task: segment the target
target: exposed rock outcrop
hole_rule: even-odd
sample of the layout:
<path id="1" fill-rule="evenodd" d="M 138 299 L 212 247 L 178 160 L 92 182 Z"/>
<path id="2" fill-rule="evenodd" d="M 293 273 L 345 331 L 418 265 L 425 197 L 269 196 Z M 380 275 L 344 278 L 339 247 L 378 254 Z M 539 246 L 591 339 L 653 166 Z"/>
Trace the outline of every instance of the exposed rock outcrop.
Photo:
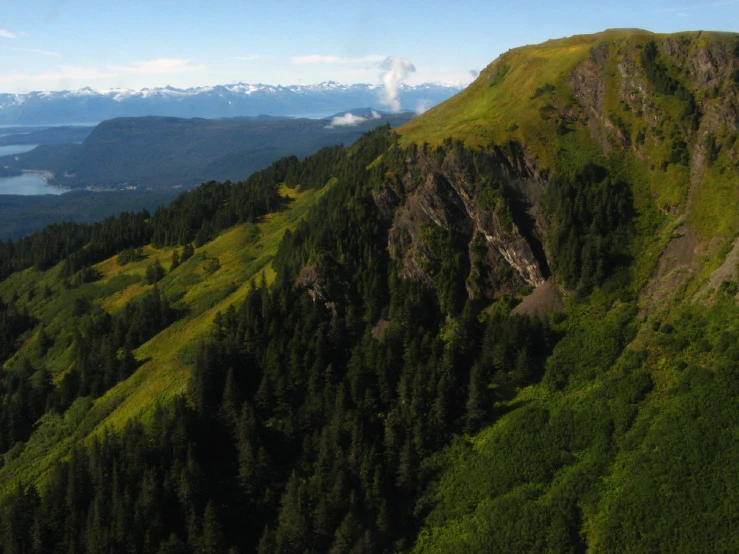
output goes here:
<path id="1" fill-rule="evenodd" d="M 346 284 L 340 282 L 336 276 L 327 277 L 316 264 L 302 267 L 295 285 L 305 289 L 314 302 L 322 304 L 335 315 L 339 301 L 347 302 L 346 289 Z"/>
<path id="2" fill-rule="evenodd" d="M 480 200 L 481 174 L 470 170 L 461 158 L 462 154 L 450 148 L 442 157 L 419 149 L 415 156 L 406 160 L 406 172 L 396 180 L 388 179 L 384 189 L 374 193 L 375 203 L 383 213 L 389 214 L 393 206 L 397 206 L 393 213 L 388 245 L 391 258 L 401 261 L 403 276 L 420 280 L 433 287 L 434 281 L 429 269 L 440 259 L 427 239 L 430 228 L 452 229 L 463 237 L 470 246 L 470 275 L 467 282 L 469 297 L 491 296 L 498 292 L 511 292 L 527 284 L 537 286 L 544 282 L 549 273 L 546 258 L 538 236 L 545 223 L 539 202 L 547 181 L 539 171 L 534 160 L 520 147 L 510 144 L 507 152 L 498 147 L 489 151 L 489 161 L 497 178 L 507 190 L 514 204 L 512 221 L 504 216 L 504 206 L 499 210 L 489 206 L 482 206 Z"/>

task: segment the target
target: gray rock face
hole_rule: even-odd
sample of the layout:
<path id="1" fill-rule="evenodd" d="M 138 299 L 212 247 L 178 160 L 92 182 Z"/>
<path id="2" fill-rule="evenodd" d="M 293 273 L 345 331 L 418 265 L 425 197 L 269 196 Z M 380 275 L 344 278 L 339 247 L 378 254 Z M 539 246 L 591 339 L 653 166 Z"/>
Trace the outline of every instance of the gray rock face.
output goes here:
<path id="1" fill-rule="evenodd" d="M 375 201 L 384 214 L 392 216 L 392 225 L 389 233 L 388 248 L 392 258 L 401 262 L 403 277 L 421 280 L 433 287 L 433 279 L 429 269 L 442 262 L 427 238 L 432 228 L 452 229 L 469 242 L 470 274 L 466 282 L 469 297 L 492 296 L 497 293 L 513 291 L 526 285 L 537 286 L 544 282 L 548 273 L 546 260 L 534 253 L 541 248 L 539 237 L 545 222 L 539 208 L 539 200 L 546 181 L 539 173 L 533 160 L 522 149 L 507 153 L 497 149 L 489 155 L 500 180 L 521 197 L 523 205 L 529 206 L 525 216 L 533 222 L 532 229 L 525 233 L 516 218 L 511 222 L 504 222 L 494 209 L 482 206 L 479 197 L 479 175 L 470 175 L 455 152 L 451 149 L 441 161 L 434 156 L 419 150 L 415 157 L 406 160 L 406 174 L 375 195 Z"/>

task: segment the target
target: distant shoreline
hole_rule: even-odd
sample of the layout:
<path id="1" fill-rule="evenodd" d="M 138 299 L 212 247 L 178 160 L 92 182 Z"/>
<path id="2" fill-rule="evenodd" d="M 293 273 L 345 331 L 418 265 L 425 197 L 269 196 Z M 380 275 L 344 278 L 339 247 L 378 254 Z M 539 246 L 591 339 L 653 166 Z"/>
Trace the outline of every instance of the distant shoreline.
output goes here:
<path id="1" fill-rule="evenodd" d="M 23 174 L 36 173 L 40 175 L 47 183 L 54 178 L 54 174 L 50 171 L 46 170 L 22 169 L 21 168 L 21 173 Z M 58 185 L 50 184 L 50 186 L 56 186 Z"/>

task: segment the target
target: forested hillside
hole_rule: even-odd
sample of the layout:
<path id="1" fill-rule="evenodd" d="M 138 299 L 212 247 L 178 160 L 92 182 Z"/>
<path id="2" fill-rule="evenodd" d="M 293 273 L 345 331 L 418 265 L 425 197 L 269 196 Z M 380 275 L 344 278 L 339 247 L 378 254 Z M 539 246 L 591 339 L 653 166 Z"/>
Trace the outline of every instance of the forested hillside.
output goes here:
<path id="1" fill-rule="evenodd" d="M 51 172 L 51 183 L 60 186 L 98 190 L 144 190 L 167 191 L 191 188 L 204 181 L 239 180 L 281 158 L 289 155 L 306 156 L 323 147 L 342 143 L 350 144 L 370 128 L 389 122 L 395 126 L 408 122 L 412 114 L 397 114 L 375 119 L 370 118 L 356 125 L 331 127 L 329 119 L 256 118 L 211 119 L 156 117 L 119 118 L 101 122 L 80 144 L 43 144 L 29 152 L 0 158 L 0 166 L 12 171 L 39 170 Z"/>
<path id="2" fill-rule="evenodd" d="M 739 547 L 736 530 L 739 414 L 739 222 L 732 207 L 737 189 L 739 36 L 704 33 L 665 36 L 633 31 L 612 31 L 513 50 L 496 61 L 463 93 L 399 129 L 376 128 L 349 147 L 330 147 L 302 160 L 289 157 L 239 183 L 207 182 L 153 213 L 130 213 L 92 225 L 56 225 L 18 241 L 0 243 L 0 430 L 0 552 L 445 552 L 731 552 Z"/>

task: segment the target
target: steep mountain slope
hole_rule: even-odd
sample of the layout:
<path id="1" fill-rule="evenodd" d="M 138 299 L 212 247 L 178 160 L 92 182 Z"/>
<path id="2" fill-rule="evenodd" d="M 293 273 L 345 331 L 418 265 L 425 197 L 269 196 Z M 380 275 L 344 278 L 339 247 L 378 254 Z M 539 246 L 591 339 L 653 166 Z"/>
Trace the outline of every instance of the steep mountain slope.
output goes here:
<path id="1" fill-rule="evenodd" d="M 553 327 L 564 336 L 548 362 L 543 382 L 499 406 L 508 414 L 469 443 L 459 442 L 430 464 L 441 477 L 419 504 L 428 521 L 415 550 L 422 552 L 550 551 L 729 551 L 737 547 L 729 503 L 719 489 L 734 490 L 733 440 L 736 373 L 733 348 L 737 318 L 734 257 L 738 224 L 736 217 L 739 120 L 739 42 L 736 36 L 702 32 L 668 36 L 617 30 L 512 50 L 491 64 L 467 90 L 401 129 L 405 141 L 438 143 L 443 137 L 454 137 L 470 145 L 502 144 L 517 147 L 502 163 L 519 175 L 507 181 L 529 201 L 557 282 L 582 291 L 584 282 L 567 277 L 566 257 L 575 268 L 593 265 L 577 238 L 592 231 L 595 220 L 579 226 L 576 204 L 563 214 L 536 212 L 542 188 L 550 195 L 562 179 L 593 162 L 633 195 L 635 216 L 628 234 L 619 239 L 629 265 L 622 294 L 613 296 L 615 282 L 568 308 L 568 322 Z M 539 188 L 530 186 L 532 176 L 549 182 Z M 570 191 L 574 203 L 586 199 Z"/>
<path id="2" fill-rule="evenodd" d="M 130 215 L 94 228 L 53 228 L 12 245 L 0 244 L 1 355 L 8 358 L 2 376 L 2 548 L 7 551 L 261 552 L 734 552 L 739 546 L 736 528 L 739 371 L 739 223 L 736 219 L 739 36 L 701 32 L 667 36 L 619 29 L 509 51 L 485 70 L 471 88 L 399 129 L 377 128 L 348 148 L 332 147 L 300 162 L 287 158 L 239 185 L 205 184 L 155 214 Z M 173 260 L 168 271 L 151 260 Z M 261 271 L 265 281 L 246 282 Z"/>
<path id="3" fill-rule="evenodd" d="M 104 429 L 121 428 L 134 418 L 150 415 L 159 404 L 169 402 L 186 387 L 197 342 L 207 335 L 215 313 L 242 301 L 246 293 L 263 278 L 269 282 L 275 277 L 270 264 L 284 230 L 293 228 L 306 211 L 324 192 L 283 189 L 281 193 L 292 199 L 289 209 L 269 217 L 259 224 L 236 227 L 196 251 L 192 257 L 156 284 L 161 294 L 176 299 L 184 314 L 149 342 L 143 343 L 136 356 L 143 361 L 132 378 L 121 382 L 96 401 L 77 402 L 64 417 L 50 415 L 42 420 L 27 445 L 6 457 L 0 484 L 0 489 L 10 487 L 18 477 L 35 480 L 43 476 L 53 462 L 67 454 L 76 441 L 98 434 Z M 137 260 L 123 265 L 113 257 L 91 267 L 100 274 L 95 281 L 65 290 L 59 266 L 45 273 L 29 270 L 15 274 L 0 285 L 0 297 L 5 298 L 24 291 L 28 300 L 25 306 L 51 336 L 68 336 L 70 317 L 79 298 L 91 302 L 110 313 L 120 312 L 127 304 L 144 298 L 154 287 L 145 281 L 146 270 L 155 260 L 168 267 L 172 266 L 173 249 L 146 246 Z M 57 383 L 73 363 L 73 345 L 63 345 L 59 340 L 45 355 L 45 366 Z M 36 333 L 7 363 L 11 368 L 24 359 L 37 360 L 38 337 Z M 46 291 L 53 292 L 36 295 L 26 291 Z M 77 418 L 70 426 L 69 417 Z"/>

